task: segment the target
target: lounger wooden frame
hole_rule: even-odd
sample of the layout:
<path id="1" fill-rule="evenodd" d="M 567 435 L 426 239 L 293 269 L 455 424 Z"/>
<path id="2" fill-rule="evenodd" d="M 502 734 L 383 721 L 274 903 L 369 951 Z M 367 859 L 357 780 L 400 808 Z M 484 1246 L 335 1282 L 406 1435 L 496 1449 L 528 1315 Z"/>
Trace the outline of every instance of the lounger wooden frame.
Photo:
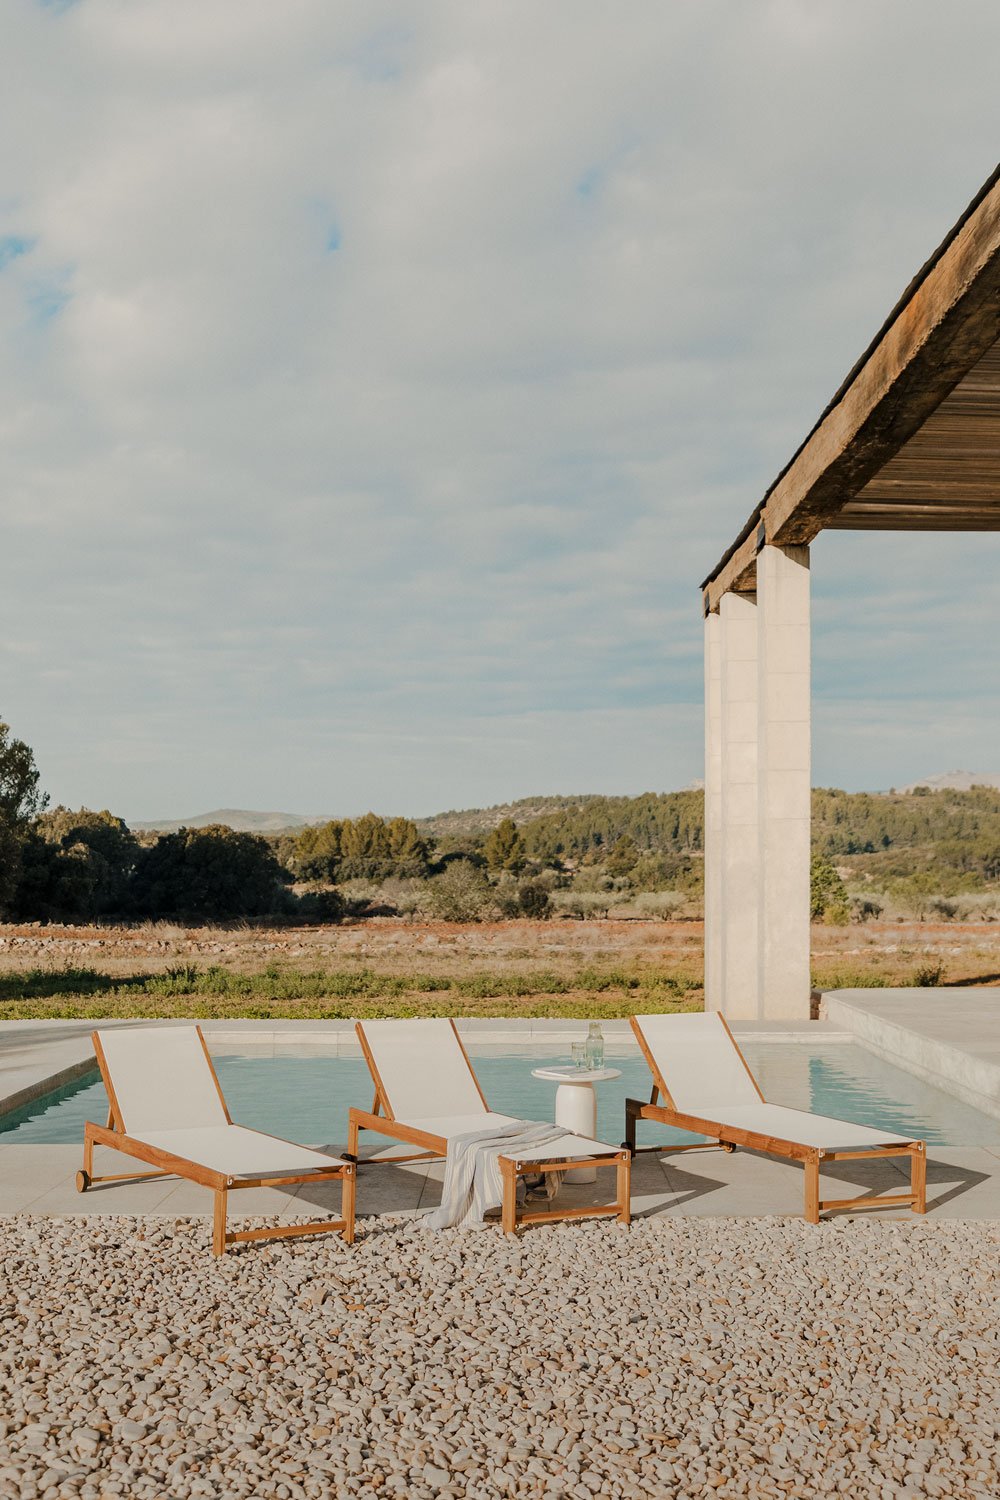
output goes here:
<path id="1" fill-rule="evenodd" d="M 177 1176 L 209 1188 L 214 1194 L 212 1253 L 221 1257 L 230 1244 L 340 1232 L 346 1243 L 352 1244 L 355 1230 L 356 1165 L 352 1160 L 302 1173 L 231 1177 L 127 1135 L 98 1031 L 91 1034 L 95 1053 L 109 1101 L 108 1126 L 85 1122 L 83 1167 L 76 1177 L 77 1190 L 83 1192 L 96 1183 L 146 1179 L 161 1176 Z M 341 1219 L 239 1231 L 227 1231 L 228 1192 L 247 1188 L 276 1187 L 338 1180 L 342 1183 Z M 151 1171 L 94 1176 L 93 1170 L 93 1146 L 105 1146 L 149 1164 Z M 233 1123 L 200 1026 L 195 1027 L 228 1124 Z M 273 1139 L 282 1139 L 256 1129 L 254 1133 Z"/>
<path id="2" fill-rule="evenodd" d="M 609 1147 L 607 1156 L 522 1161 L 514 1157 L 499 1157 L 503 1188 L 500 1223 L 504 1233 L 516 1233 L 519 1228 L 530 1223 L 614 1215 L 620 1223 L 630 1224 L 631 1153 L 627 1149 L 615 1150 Z M 375 1086 L 375 1096 L 371 1112 L 351 1107 L 349 1114 L 348 1156 L 357 1163 L 360 1131 L 366 1130 L 422 1148 L 418 1153 L 366 1161 L 365 1165 L 397 1165 L 405 1162 L 438 1160 L 447 1156 L 447 1138 L 396 1121 L 361 1022 L 355 1025 L 359 1042 Z M 616 1170 L 616 1198 L 608 1204 L 545 1210 L 519 1211 L 517 1204 L 517 1182 L 520 1177 L 566 1171 L 577 1168 L 612 1168 Z M 452 1018 L 450 1024 L 485 1110 L 490 1109 Z"/>
<path id="3" fill-rule="evenodd" d="M 845 1150 L 829 1150 L 738 1128 L 677 1110 L 635 1016 L 631 1018 L 631 1024 L 654 1081 L 649 1103 L 626 1098 L 625 1146 L 633 1156 L 636 1152 L 636 1127 L 639 1120 L 650 1120 L 709 1137 L 710 1141 L 730 1152 L 739 1147 L 790 1160 L 801 1161 L 804 1167 L 805 1220 L 816 1225 L 822 1212 L 908 1206 L 916 1213 L 926 1213 L 926 1143 L 922 1141 Z M 819 1200 L 819 1177 L 821 1163 L 849 1160 L 875 1160 L 900 1156 L 910 1157 L 910 1193 L 831 1200 Z M 766 1101 L 749 1066 L 724 1017 L 719 1017 L 762 1103 Z M 706 1148 L 699 1144 L 643 1148 L 665 1153 Z M 658 1094 L 663 1096 L 664 1104 L 656 1104 Z"/>

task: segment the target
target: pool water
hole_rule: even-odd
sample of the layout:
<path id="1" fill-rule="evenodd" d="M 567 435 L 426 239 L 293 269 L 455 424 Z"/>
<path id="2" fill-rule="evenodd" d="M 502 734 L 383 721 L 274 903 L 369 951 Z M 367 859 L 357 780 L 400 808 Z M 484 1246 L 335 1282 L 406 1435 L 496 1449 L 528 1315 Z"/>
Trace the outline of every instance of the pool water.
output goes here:
<path id="1" fill-rule="evenodd" d="M 743 1049 L 768 1101 L 813 1111 L 941 1145 L 982 1145 L 1000 1142 L 1000 1122 L 854 1045 L 746 1041 Z M 374 1090 L 363 1058 L 335 1056 L 316 1046 L 246 1047 L 238 1054 L 219 1054 L 213 1059 L 234 1121 L 311 1145 L 343 1145 L 347 1138 L 347 1113 L 351 1104 L 370 1109 Z M 531 1077 L 531 1067 L 568 1062 L 566 1045 L 470 1045 L 469 1051 L 486 1098 L 495 1111 L 532 1119 L 552 1120 L 556 1084 Z M 95 1072 L 0 1119 L 0 1144 L 79 1143 L 86 1119 L 105 1123 L 108 1108 L 103 1085 Z M 619 1068 L 623 1077 L 597 1085 L 599 1137 L 615 1145 L 623 1138 L 625 1097 L 649 1099 L 651 1080 L 645 1063 L 634 1046 L 617 1045 L 608 1047 L 607 1066 Z M 645 1123 L 640 1126 L 640 1143 L 691 1141 L 698 1137 Z"/>

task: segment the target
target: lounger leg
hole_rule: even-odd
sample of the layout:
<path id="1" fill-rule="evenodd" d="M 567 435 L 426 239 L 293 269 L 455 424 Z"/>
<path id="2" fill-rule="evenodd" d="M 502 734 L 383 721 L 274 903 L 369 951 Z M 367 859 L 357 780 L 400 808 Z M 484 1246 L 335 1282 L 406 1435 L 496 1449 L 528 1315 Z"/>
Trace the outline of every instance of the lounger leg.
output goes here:
<path id="1" fill-rule="evenodd" d="M 355 1235 L 356 1171 L 353 1164 L 349 1170 L 345 1170 L 342 1180 L 342 1217 L 344 1221 L 343 1240 L 348 1244 L 353 1244 Z"/>
<path id="2" fill-rule="evenodd" d="M 348 1143 L 348 1149 L 347 1154 L 355 1160 L 357 1160 L 359 1145 L 359 1127 L 357 1123 L 353 1118 L 349 1118 Z"/>
<path id="3" fill-rule="evenodd" d="M 911 1191 L 914 1197 L 912 1208 L 915 1213 L 926 1214 L 926 1147 L 921 1143 L 911 1153 Z"/>
<path id="4" fill-rule="evenodd" d="M 628 1225 L 631 1219 L 630 1198 L 631 1156 L 629 1155 L 620 1160 L 616 1170 L 618 1213 L 619 1222 Z"/>
<path id="5" fill-rule="evenodd" d="M 636 1153 L 636 1140 L 637 1118 L 642 1107 L 641 1102 L 627 1098 L 625 1102 L 625 1138 L 623 1145 L 633 1157 Z"/>
<path id="6" fill-rule="evenodd" d="M 226 1247 L 227 1193 L 225 1189 L 217 1189 L 214 1196 L 213 1240 L 212 1250 L 214 1255 L 219 1256 L 224 1255 Z"/>
<path id="7" fill-rule="evenodd" d="M 516 1205 L 517 1173 L 513 1162 L 502 1158 L 500 1162 L 503 1181 L 503 1191 L 501 1217 L 501 1226 L 504 1233 L 516 1233 Z"/>
<path id="8" fill-rule="evenodd" d="M 805 1174 L 805 1219 L 812 1224 L 819 1224 L 819 1158 L 817 1153 L 805 1160 L 804 1164 Z"/>

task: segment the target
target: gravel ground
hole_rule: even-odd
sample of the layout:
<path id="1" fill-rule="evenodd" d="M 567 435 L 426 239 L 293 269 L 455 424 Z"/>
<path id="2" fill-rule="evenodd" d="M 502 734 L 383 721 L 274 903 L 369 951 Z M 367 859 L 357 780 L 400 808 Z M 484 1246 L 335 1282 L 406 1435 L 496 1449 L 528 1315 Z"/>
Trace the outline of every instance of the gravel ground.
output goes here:
<path id="1" fill-rule="evenodd" d="M 997 1288 L 1000 1224 L 844 1220 L 812 1228 L 799 1221 L 698 1219 L 560 1225 L 505 1240 L 496 1229 L 430 1234 L 411 1219 L 373 1220 L 351 1251 L 336 1238 L 242 1249 L 213 1262 L 204 1220 L 33 1218 L 0 1219 L 0 1495 L 23 1497 L 151 1497 L 506 1496 L 874 1496 L 995 1496 L 1000 1492 Z"/>

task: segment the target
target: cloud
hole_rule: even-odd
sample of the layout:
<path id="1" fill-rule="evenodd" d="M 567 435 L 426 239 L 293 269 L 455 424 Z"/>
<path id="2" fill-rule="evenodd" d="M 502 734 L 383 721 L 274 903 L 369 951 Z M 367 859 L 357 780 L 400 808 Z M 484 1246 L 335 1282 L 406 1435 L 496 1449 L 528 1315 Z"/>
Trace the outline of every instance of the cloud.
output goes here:
<path id="1" fill-rule="evenodd" d="M 590 0 L 338 8 L 313 0 L 87 2 L 65 9 L 21 6 L 9 24 L 12 82 L 0 101 L 4 194 L 0 207 L 0 272 L 0 448 L 6 509 L 0 709 L 35 747 L 52 794 L 142 817 L 220 803 L 358 811 L 369 805 L 422 811 L 527 792 L 677 786 L 700 773 L 701 631 L 697 587 L 910 277 L 991 169 L 999 107 L 992 74 L 1000 21 L 990 4 L 968 3 L 962 23 L 925 0 L 891 0 L 874 10 L 831 3 L 673 6 L 641 0 L 623 13 Z M 905 539 L 888 589 L 884 538 L 825 536 L 815 548 L 817 706 L 865 703 L 867 731 L 825 739 L 817 759 L 840 784 L 896 783 L 893 688 L 908 681 L 927 693 L 926 774 L 961 757 L 954 725 L 996 724 L 992 662 L 968 650 L 968 635 L 1000 624 L 973 540 L 934 554 L 934 539 Z M 951 691 L 967 706 L 937 730 Z"/>

